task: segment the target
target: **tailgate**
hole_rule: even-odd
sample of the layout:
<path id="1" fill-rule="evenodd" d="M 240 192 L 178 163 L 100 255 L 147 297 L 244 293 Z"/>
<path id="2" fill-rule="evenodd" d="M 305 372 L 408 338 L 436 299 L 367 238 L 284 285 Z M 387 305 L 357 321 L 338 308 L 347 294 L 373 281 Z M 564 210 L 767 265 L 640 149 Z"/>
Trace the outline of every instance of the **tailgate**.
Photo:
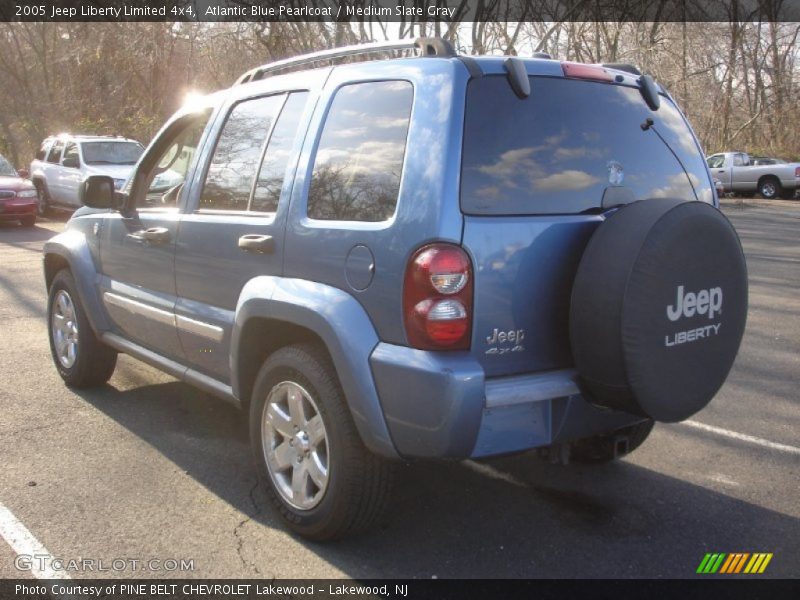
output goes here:
<path id="1" fill-rule="evenodd" d="M 568 216 L 488 217 L 466 216 L 463 245 L 473 259 L 475 283 L 472 352 L 490 377 L 519 373 L 572 367 L 568 327 L 569 304 L 573 280 L 583 251 L 592 233 L 603 218 L 595 215 Z"/>

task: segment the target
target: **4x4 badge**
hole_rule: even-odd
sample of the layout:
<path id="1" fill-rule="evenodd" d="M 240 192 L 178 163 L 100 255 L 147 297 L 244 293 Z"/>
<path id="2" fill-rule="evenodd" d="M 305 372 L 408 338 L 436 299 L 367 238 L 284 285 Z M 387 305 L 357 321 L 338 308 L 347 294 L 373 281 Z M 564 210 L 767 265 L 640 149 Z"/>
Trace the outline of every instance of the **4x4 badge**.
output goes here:
<path id="1" fill-rule="evenodd" d="M 495 328 L 490 336 L 486 336 L 486 341 L 490 348 L 484 353 L 489 354 L 504 354 L 510 352 L 521 352 L 525 349 L 521 342 L 525 337 L 525 330 L 523 329 L 504 331 Z M 514 346 L 501 346 L 499 345 L 513 342 Z"/>

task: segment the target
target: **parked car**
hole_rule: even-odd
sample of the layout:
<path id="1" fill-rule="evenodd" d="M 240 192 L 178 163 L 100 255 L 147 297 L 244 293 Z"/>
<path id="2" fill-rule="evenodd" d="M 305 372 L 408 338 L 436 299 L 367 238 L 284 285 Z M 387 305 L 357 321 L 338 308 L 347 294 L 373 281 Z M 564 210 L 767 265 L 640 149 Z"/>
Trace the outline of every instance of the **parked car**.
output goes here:
<path id="1" fill-rule="evenodd" d="M 800 185 L 800 163 L 782 163 L 754 165 L 747 153 L 741 152 L 728 152 L 711 155 L 707 159 L 708 167 L 715 178 L 721 181 L 726 192 L 741 193 L 759 193 L 764 199 L 773 199 L 779 197 L 786 199 L 791 199 Z"/>
<path id="2" fill-rule="evenodd" d="M 33 185 L 16 170 L 6 158 L 0 155 L 0 221 L 18 221 L 24 226 L 33 227 L 36 221 L 36 191 Z"/>
<path id="3" fill-rule="evenodd" d="M 119 137 L 60 134 L 45 139 L 30 166 L 30 175 L 38 193 L 39 214 L 43 215 L 51 208 L 73 210 L 81 206 L 79 198 L 79 187 L 90 175 L 104 175 L 112 177 L 116 190 L 122 187 L 144 149 L 141 143 L 135 140 Z"/>
<path id="4" fill-rule="evenodd" d="M 290 528 L 311 539 L 328 540 L 355 533 L 375 522 L 389 497 L 395 465 L 401 460 L 482 458 L 539 448 L 554 459 L 602 463 L 624 455 L 643 443 L 656 421 L 680 421 L 702 409 L 722 386 L 744 334 L 748 284 L 741 245 L 731 225 L 718 209 L 709 173 L 694 134 L 669 95 L 649 77 L 634 70 L 537 58 L 462 58 L 443 40 L 420 39 L 330 51 L 259 67 L 242 75 L 235 85 L 178 111 L 150 143 L 125 189 L 115 191 L 111 177 L 90 176 L 81 188 L 85 205 L 44 248 L 49 335 L 54 365 L 68 386 L 85 387 L 106 383 L 114 371 L 118 351 L 138 358 L 247 411 L 255 463 L 272 503 Z M 322 59 L 417 46 L 419 57 L 346 64 L 279 75 L 278 70 Z"/>

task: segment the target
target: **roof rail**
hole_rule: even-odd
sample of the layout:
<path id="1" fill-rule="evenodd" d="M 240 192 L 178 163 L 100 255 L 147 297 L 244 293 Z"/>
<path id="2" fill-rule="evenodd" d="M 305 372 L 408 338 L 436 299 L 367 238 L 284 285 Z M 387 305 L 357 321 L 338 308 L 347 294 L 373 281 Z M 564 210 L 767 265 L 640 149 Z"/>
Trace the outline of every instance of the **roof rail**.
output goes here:
<path id="1" fill-rule="evenodd" d="M 439 57 L 453 57 L 458 56 L 451 44 L 445 40 L 438 38 L 418 38 L 414 40 L 400 40 L 345 46 L 280 60 L 257 67 L 246 72 L 236 80 L 235 85 L 241 84 L 261 79 L 266 75 L 284 69 L 342 57 L 416 48 L 420 51 L 420 56 Z"/>

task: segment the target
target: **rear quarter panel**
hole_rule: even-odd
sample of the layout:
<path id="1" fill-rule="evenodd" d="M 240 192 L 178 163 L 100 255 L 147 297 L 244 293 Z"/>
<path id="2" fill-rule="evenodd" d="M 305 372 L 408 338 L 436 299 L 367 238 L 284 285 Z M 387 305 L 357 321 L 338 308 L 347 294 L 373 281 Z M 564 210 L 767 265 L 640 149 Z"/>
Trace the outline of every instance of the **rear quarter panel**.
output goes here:
<path id="1" fill-rule="evenodd" d="M 422 58 L 348 65 L 334 69 L 318 102 L 301 155 L 293 188 L 286 242 L 284 272 L 287 277 L 296 277 L 327 284 L 351 293 L 365 308 L 383 341 L 406 344 L 402 310 L 402 284 L 405 268 L 411 254 L 425 243 L 436 240 L 457 243 L 461 240 L 463 220 L 459 207 L 458 192 L 461 135 L 463 126 L 464 94 L 468 73 L 462 63 L 455 59 Z M 328 110 L 337 90 L 342 86 L 350 83 L 404 79 L 413 85 L 414 96 L 397 208 L 391 220 L 375 223 L 344 221 L 320 221 L 306 217 L 307 198 L 316 150 Z M 345 274 L 345 262 L 349 252 L 357 245 L 368 246 L 374 257 L 374 277 L 368 288 L 360 292 L 350 287 Z"/>

